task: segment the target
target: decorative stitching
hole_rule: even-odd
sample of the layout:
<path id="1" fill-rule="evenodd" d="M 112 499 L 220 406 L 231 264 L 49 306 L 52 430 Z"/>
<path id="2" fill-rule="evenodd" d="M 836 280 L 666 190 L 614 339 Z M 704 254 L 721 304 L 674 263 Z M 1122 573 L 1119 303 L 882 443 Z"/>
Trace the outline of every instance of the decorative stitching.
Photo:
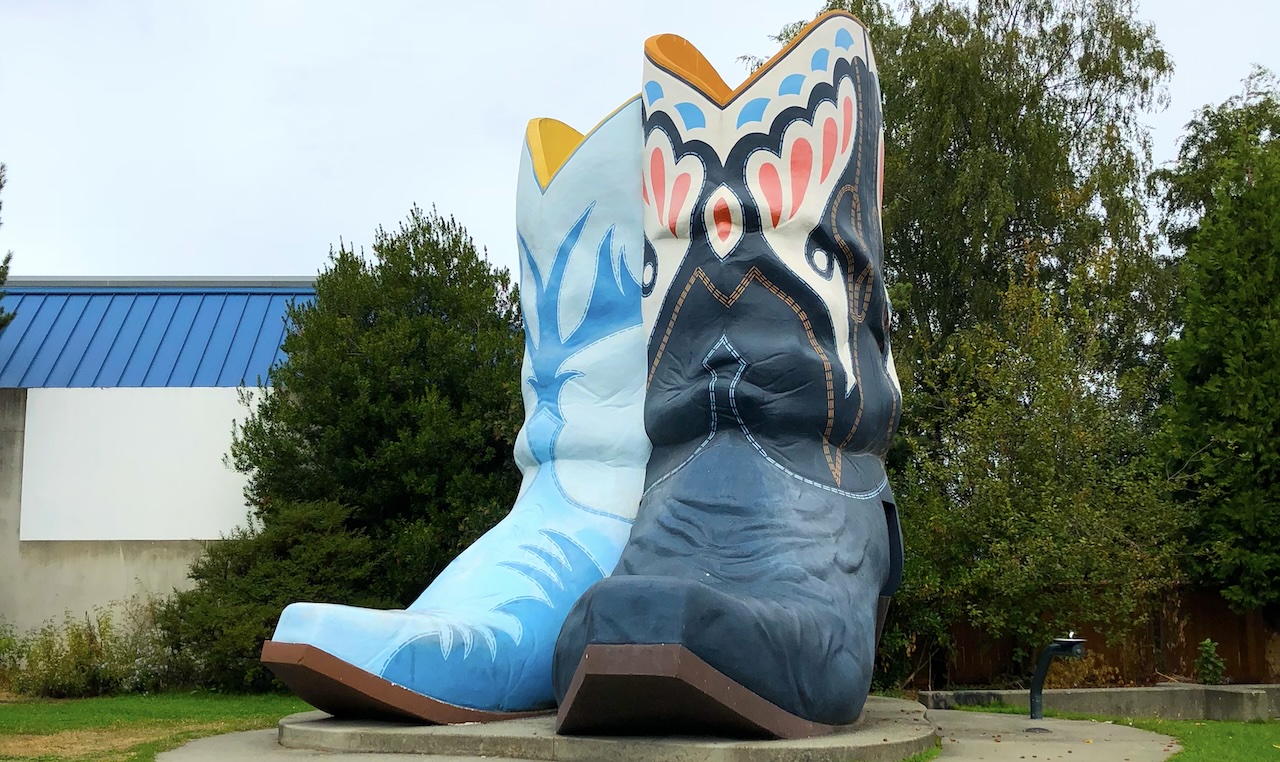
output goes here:
<path id="1" fill-rule="evenodd" d="M 772 458 L 753 436 L 737 409 L 735 392 L 736 384 L 746 366 L 745 362 L 738 354 L 726 337 L 723 336 L 717 346 L 723 343 L 733 356 L 739 361 L 740 367 L 739 372 L 731 383 L 729 391 L 730 404 L 736 420 L 747 438 L 764 459 L 787 474 L 808 484 L 848 497 L 856 499 L 867 499 L 878 495 L 887 485 L 887 475 L 883 477 L 880 483 L 874 488 L 868 491 L 860 492 L 852 492 L 825 485 L 805 477 L 787 468 Z"/>
<path id="2" fill-rule="evenodd" d="M 684 302 L 696 281 L 701 281 L 710 294 L 726 308 L 731 309 L 752 282 L 758 282 L 789 306 L 801 321 L 812 347 L 823 362 L 827 396 L 827 423 L 822 437 L 824 456 L 837 485 L 841 482 L 842 458 L 838 447 L 834 458 L 831 451 L 832 447 L 830 440 L 835 420 L 835 398 L 833 372 L 830 361 L 821 347 L 807 315 L 796 301 L 772 283 L 756 266 L 752 266 L 731 294 L 727 296 L 714 285 L 701 267 L 696 267 L 678 298 L 650 369 L 646 384 L 650 384 L 664 353 L 665 348 Z"/>
<path id="3" fill-rule="evenodd" d="M 711 377 L 708 384 L 711 420 L 709 433 L 690 456 L 683 462 L 655 481 L 642 494 L 642 498 L 664 481 L 689 464 L 707 445 L 716 436 L 718 420 L 715 396 L 715 387 L 717 376 L 715 369 L 709 365 L 710 360 L 719 345 L 718 341 L 704 358 L 702 365 L 709 371 Z"/>

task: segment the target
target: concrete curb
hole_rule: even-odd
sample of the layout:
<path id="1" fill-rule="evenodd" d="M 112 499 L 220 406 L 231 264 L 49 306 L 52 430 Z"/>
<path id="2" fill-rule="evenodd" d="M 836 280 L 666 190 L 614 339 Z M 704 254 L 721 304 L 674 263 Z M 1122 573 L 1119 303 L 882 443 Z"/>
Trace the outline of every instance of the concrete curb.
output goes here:
<path id="1" fill-rule="evenodd" d="M 1257 721 L 1280 717 L 1280 685 L 1256 685 L 1214 686 L 1170 683 L 1143 688 L 1061 689 L 1044 691 L 1044 704 L 1047 709 L 1106 716 L 1204 720 Z M 924 691 L 919 694 L 919 702 L 928 708 L 942 709 L 998 703 L 1029 708 L 1029 692 L 1025 690 L 961 690 L 957 691 Z"/>
<path id="2" fill-rule="evenodd" d="M 820 762 L 896 762 L 934 747 L 937 736 L 920 703 L 872 696 L 862 717 L 852 731 L 813 739 L 782 741 L 737 741 L 691 738 L 606 738 L 559 736 L 554 733 L 554 717 L 550 716 L 481 724 L 441 726 L 418 726 L 373 722 L 338 720 L 318 711 L 289 716 L 280 722 L 278 736 L 281 747 L 337 752 L 410 753 L 429 756 L 479 757 L 570 762 L 605 760 L 612 762 Z"/>

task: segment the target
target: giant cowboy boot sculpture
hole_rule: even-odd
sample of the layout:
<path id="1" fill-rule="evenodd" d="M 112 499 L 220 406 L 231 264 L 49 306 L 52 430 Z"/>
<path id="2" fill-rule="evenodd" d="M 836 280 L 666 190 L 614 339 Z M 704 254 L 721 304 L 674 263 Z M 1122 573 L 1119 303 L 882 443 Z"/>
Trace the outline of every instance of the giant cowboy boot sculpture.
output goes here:
<path id="1" fill-rule="evenodd" d="M 629 533 L 640 496 L 649 449 L 643 426 L 644 341 L 637 276 L 642 258 L 641 210 L 635 193 L 639 183 L 640 103 L 629 101 L 585 137 L 553 119 L 530 123 L 520 169 L 517 208 L 526 344 L 522 375 L 526 419 L 516 444 L 516 460 L 525 477 L 512 513 L 452 562 L 407 610 L 387 611 L 302 602 L 286 608 L 261 658 L 299 697 L 337 716 L 405 718 L 435 723 L 486 721 L 554 707 L 551 677 L 552 652 L 564 616 L 583 591 L 612 571 Z"/>
<path id="2" fill-rule="evenodd" d="M 874 62 L 863 26 L 846 13 L 821 16 L 740 88 L 732 92 L 691 44 L 672 35 L 646 42 L 643 175 L 646 245 L 642 280 L 649 363 L 644 422 L 653 446 L 637 522 L 614 576 L 595 584 L 572 609 L 557 644 L 555 673 L 560 733 L 714 732 L 777 737 L 816 735 L 857 719 L 865 703 L 873 667 L 879 605 L 895 589 L 901 566 L 901 542 L 883 460 L 897 421 L 900 399 L 888 342 L 889 310 L 883 277 L 880 221 L 881 107 Z"/>

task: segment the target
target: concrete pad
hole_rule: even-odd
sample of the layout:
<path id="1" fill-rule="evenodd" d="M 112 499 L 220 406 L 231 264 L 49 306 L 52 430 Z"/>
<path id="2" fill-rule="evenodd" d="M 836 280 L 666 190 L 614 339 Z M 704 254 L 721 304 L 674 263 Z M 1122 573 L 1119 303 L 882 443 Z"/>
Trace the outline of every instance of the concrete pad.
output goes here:
<path id="1" fill-rule="evenodd" d="M 240 762 L 303 762 L 324 760 L 324 762 L 405 762 L 405 756 L 397 754 L 337 754 L 319 751 L 287 749 L 278 744 L 278 729 L 269 729 L 228 734 L 195 740 L 175 750 L 157 755 L 157 762 L 226 762 L 231 759 Z M 432 762 L 520 762 L 491 757 L 432 757 Z"/>
<path id="2" fill-rule="evenodd" d="M 1048 760 L 1136 762 L 1161 762 L 1182 749 L 1173 738 L 1126 726 L 1107 723 L 1048 719 L 1034 721 L 1024 716 L 953 710 L 929 709 L 927 715 L 941 737 L 942 759 L 959 761 Z M 1042 729 L 1049 732 L 1028 732 L 1028 729 Z"/>
<path id="3" fill-rule="evenodd" d="M 424 751 L 436 762 L 519 762 L 523 760 L 605 760 L 615 762 L 634 760 L 720 760 L 822 762 L 881 762 L 896 761 L 929 748 L 940 735 L 944 759 L 958 762 L 1028 760 L 1161 762 L 1181 749 L 1172 738 L 1120 725 L 1052 719 L 1033 721 L 1021 716 L 931 709 L 926 713 L 915 703 L 874 698 L 867 717 L 855 732 L 806 741 L 742 742 L 707 739 L 648 738 L 566 738 L 553 735 L 550 717 L 481 725 L 427 728 L 383 723 L 341 723 L 317 711 L 284 719 L 277 730 L 252 731 L 202 739 L 158 757 L 159 762 L 210 762 L 235 759 L 245 762 L 404 762 L 403 752 Z M 333 751 L 281 747 L 279 738 L 314 741 L 344 748 Z M 1030 733 L 1027 728 L 1040 728 L 1050 732 Z"/>
<path id="4" fill-rule="evenodd" d="M 895 762 L 934 747 L 936 736 L 921 704 L 872 696 L 862 717 L 851 731 L 810 739 L 782 741 L 744 741 L 704 738 L 676 738 L 580 737 L 555 735 L 553 716 L 480 724 L 441 726 L 420 726 L 334 719 L 318 711 L 282 719 L 279 728 L 279 742 L 287 748 L 363 754 L 360 760 L 369 760 L 368 753 L 410 753 L 433 756 L 478 757 L 567 762 L 608 760 L 614 762 L 847 762 L 853 758 L 865 762 Z"/>

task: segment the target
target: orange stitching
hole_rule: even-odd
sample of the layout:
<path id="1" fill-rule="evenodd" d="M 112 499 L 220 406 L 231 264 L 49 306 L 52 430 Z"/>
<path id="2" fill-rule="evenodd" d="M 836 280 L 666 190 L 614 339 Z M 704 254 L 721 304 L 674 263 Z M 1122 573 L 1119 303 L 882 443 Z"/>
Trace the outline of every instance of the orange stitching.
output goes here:
<path id="1" fill-rule="evenodd" d="M 857 276 L 857 282 L 852 268 L 856 261 L 854 249 L 840 234 L 837 217 L 841 197 L 847 193 L 852 195 L 852 208 L 850 214 L 859 241 L 866 249 L 866 241 L 860 226 L 860 202 L 854 185 L 845 185 L 837 192 L 831 213 L 831 226 L 833 237 L 846 258 L 848 266 L 846 270 L 846 297 L 856 322 L 861 323 L 869 306 L 871 295 L 869 290 L 864 294 L 861 307 L 855 294 L 859 286 L 865 284 L 866 278 L 874 278 L 874 262 L 869 262 Z"/>
<path id="2" fill-rule="evenodd" d="M 847 296 L 855 324 L 851 344 L 854 361 L 855 380 L 859 387 L 859 407 L 852 426 L 840 446 L 841 451 L 848 446 L 858 429 L 865 410 L 864 387 L 860 372 L 858 328 L 865 320 L 874 291 L 874 261 L 869 261 L 855 281 L 851 266 L 847 273 L 846 282 Z M 862 219 L 860 197 L 857 192 L 857 186 L 861 184 L 863 166 L 862 161 L 867 135 L 865 130 L 860 130 L 855 148 L 856 156 L 854 185 L 844 185 L 837 194 L 836 202 L 833 206 L 831 224 L 834 237 L 851 265 L 855 261 L 854 253 L 848 243 L 840 236 L 836 216 L 841 196 L 848 191 L 852 196 L 850 218 L 859 241 L 866 247 L 866 237 Z M 892 437 L 894 422 L 898 412 L 899 398 L 887 369 L 883 368 L 885 378 L 889 385 L 892 406 L 887 429 L 887 440 Z M 862 114 L 864 108 L 861 71 L 855 69 L 855 94 L 858 100 L 858 113 Z M 887 334 L 890 327 L 886 325 L 884 329 Z M 860 290 L 862 299 L 857 298 Z"/>
<path id="3" fill-rule="evenodd" d="M 832 456 L 830 439 L 834 425 L 835 411 L 835 400 L 833 370 L 829 360 L 818 342 L 810 321 L 805 312 L 792 298 L 772 283 L 757 267 L 752 266 L 732 293 L 727 296 L 714 285 L 700 266 L 696 268 L 679 296 L 648 375 L 647 385 L 651 382 L 661 359 L 679 313 L 689 292 L 696 281 L 700 281 L 711 295 L 727 309 L 732 307 L 753 281 L 761 284 L 790 307 L 800 320 L 806 331 L 812 347 L 823 363 L 827 395 L 827 423 L 823 436 L 824 456 L 838 487 L 841 481 L 842 459 L 837 448 L 837 457 Z"/>

